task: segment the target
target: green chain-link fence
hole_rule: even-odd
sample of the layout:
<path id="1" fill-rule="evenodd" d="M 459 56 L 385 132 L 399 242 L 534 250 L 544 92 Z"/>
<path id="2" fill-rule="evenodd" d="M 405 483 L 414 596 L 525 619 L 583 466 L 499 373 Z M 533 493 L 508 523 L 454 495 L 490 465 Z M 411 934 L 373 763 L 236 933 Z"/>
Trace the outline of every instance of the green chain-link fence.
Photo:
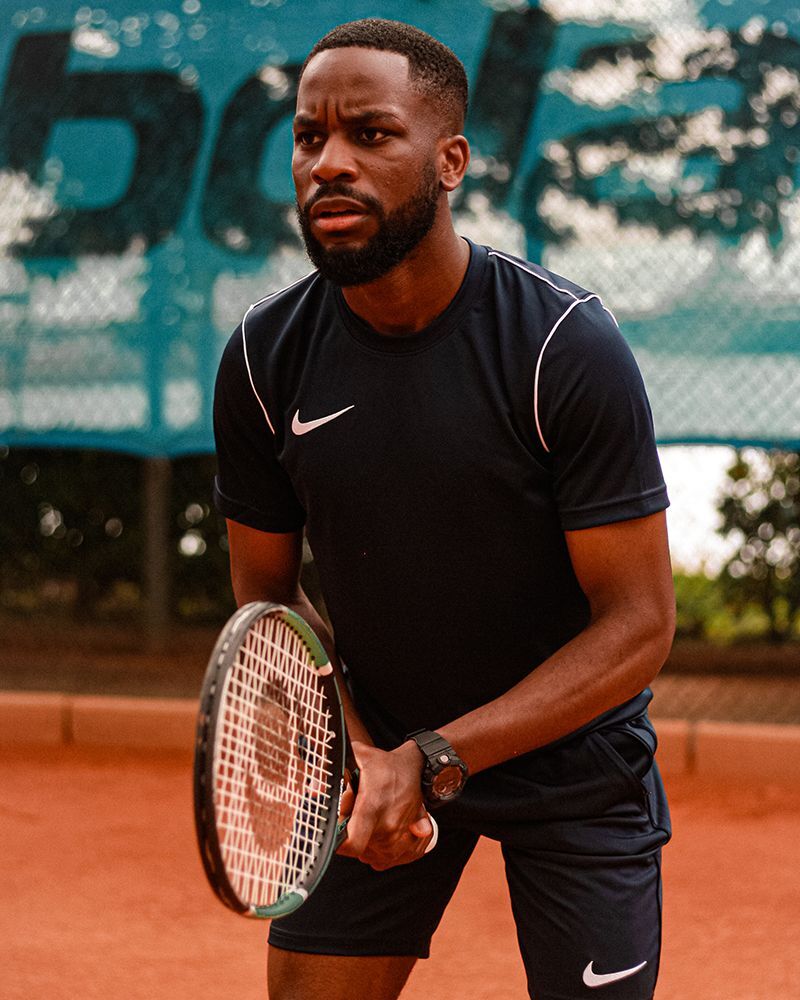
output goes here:
<path id="1" fill-rule="evenodd" d="M 411 21 L 449 43 L 466 63 L 472 92 L 467 131 L 474 152 L 470 174 L 452 206 L 462 233 L 535 260 L 601 293 L 635 351 L 650 392 L 673 507 L 669 515 L 683 635 L 695 640 L 797 639 L 798 517 L 795 465 L 774 455 L 800 449 L 800 4 L 794 0 L 545 0 L 386 0 L 377 4 L 304 0 L 185 0 L 177 6 L 110 0 L 101 8 L 54 0 L 45 6 L 4 5 L 0 11 L 0 426 L 3 520 L 0 530 L 0 605 L 4 618 L 52 610 L 88 621 L 140 621 L 155 635 L 168 618 L 190 624 L 217 622 L 230 609 L 224 529 L 209 505 L 212 385 L 221 347 L 249 303 L 308 271 L 293 221 L 289 126 L 299 67 L 312 42 L 335 23 L 369 13 Z M 718 495 L 732 469 L 727 508 Z"/>

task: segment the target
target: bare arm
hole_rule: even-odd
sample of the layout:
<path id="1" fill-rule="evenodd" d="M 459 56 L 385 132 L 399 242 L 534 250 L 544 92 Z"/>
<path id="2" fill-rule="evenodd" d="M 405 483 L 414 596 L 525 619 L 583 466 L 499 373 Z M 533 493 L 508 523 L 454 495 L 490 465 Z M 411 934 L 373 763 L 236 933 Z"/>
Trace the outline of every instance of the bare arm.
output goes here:
<path id="1" fill-rule="evenodd" d="M 575 574 L 590 603 L 591 618 L 589 626 L 499 698 L 439 729 L 475 773 L 562 737 L 641 691 L 656 676 L 668 653 L 674 630 L 674 600 L 664 514 L 566 533 Z M 421 815 L 420 785 L 421 757 L 414 742 L 406 742 L 388 755 L 372 747 L 368 736 L 354 739 L 354 749 L 362 769 L 362 785 L 350 825 L 351 834 L 343 850 L 381 869 L 412 860 L 421 853 L 422 842 L 414 840 L 429 832 L 423 826 L 411 837 L 408 826 Z M 332 639 L 298 585 L 302 539 L 291 535 L 266 535 L 264 539 L 251 539 L 250 534 L 263 535 L 237 525 L 231 543 L 232 572 L 237 600 L 273 599 L 296 608 L 332 647 Z M 346 710 L 349 732 L 365 732 L 351 705 Z M 238 542 L 247 543 L 248 552 L 238 559 Z"/>
<path id="2" fill-rule="evenodd" d="M 327 626 L 306 595 L 300 584 L 303 536 L 301 531 L 286 533 L 263 532 L 227 519 L 232 584 L 236 603 L 240 606 L 251 601 L 266 600 L 284 604 L 296 611 L 306 620 L 323 643 L 333 664 L 339 675 L 339 688 L 343 699 L 349 735 L 357 741 L 371 743 L 369 735 L 351 703 L 346 687 L 342 681 L 333 638 Z"/>
<path id="3" fill-rule="evenodd" d="M 467 764 L 473 774 L 558 739 L 639 693 L 656 675 L 668 655 L 674 631 L 674 598 L 664 513 L 585 530 L 567 532 L 566 539 L 574 571 L 591 607 L 589 625 L 504 695 L 438 729 Z M 394 751 L 391 762 L 403 778 L 398 787 L 413 788 L 404 776 L 414 773 L 418 782 L 421 756 L 410 740 Z M 381 867 L 394 865 L 391 839 L 386 840 L 381 857 Z"/>
<path id="4" fill-rule="evenodd" d="M 440 731 L 466 761 L 472 773 L 537 748 L 567 734 L 641 691 L 657 674 L 669 652 L 674 631 L 674 598 L 664 513 L 565 534 L 574 571 L 591 607 L 590 625 L 501 697 L 442 727 Z"/>
<path id="5" fill-rule="evenodd" d="M 348 828 L 348 838 L 340 851 L 361 859 L 377 868 L 388 867 L 387 860 L 394 864 L 411 862 L 422 854 L 432 832 L 421 797 L 421 759 L 415 744 L 404 746 L 389 754 L 377 749 L 353 705 L 342 677 L 333 637 L 300 585 L 302 558 L 302 532 L 280 533 L 264 532 L 227 520 L 232 584 L 237 604 L 266 600 L 284 604 L 296 611 L 308 622 L 325 646 L 338 677 L 348 732 L 361 774 L 359 790 L 355 805 L 349 792 L 343 801 L 344 812 L 354 809 Z"/>

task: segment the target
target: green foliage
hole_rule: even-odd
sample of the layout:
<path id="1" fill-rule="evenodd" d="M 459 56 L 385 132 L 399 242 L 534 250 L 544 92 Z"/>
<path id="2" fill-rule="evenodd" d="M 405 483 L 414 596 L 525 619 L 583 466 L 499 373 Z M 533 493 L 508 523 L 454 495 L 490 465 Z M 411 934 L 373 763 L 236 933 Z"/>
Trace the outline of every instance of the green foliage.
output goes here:
<path id="1" fill-rule="evenodd" d="M 708 638 L 709 623 L 725 615 L 725 610 L 720 589 L 714 581 L 702 575 L 694 575 L 676 574 L 674 578 L 677 611 L 676 632 L 679 637 L 698 639 Z"/>
<path id="2" fill-rule="evenodd" d="M 768 632 L 768 620 L 762 609 L 752 604 L 740 605 L 727 599 L 725 588 L 721 580 L 710 578 L 704 575 L 690 575 L 678 574 L 674 577 L 677 611 L 676 636 L 680 639 L 691 639 L 726 645 L 730 643 L 763 639 Z"/>
<path id="3" fill-rule="evenodd" d="M 719 509 L 724 519 L 719 531 L 736 545 L 736 551 L 724 567 L 720 580 L 721 590 L 727 605 L 738 620 L 747 620 L 772 640 L 779 641 L 800 635 L 800 453 L 775 450 L 768 452 L 745 449 L 737 453 L 735 461 L 728 470 Z"/>

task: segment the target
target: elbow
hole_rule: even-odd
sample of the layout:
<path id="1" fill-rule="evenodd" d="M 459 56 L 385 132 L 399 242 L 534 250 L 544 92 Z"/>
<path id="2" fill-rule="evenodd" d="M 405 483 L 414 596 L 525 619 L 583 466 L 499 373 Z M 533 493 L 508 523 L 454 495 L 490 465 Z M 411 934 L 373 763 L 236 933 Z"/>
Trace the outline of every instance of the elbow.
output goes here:
<path id="1" fill-rule="evenodd" d="M 624 683 L 634 693 L 648 686 L 658 674 L 668 657 L 672 647 L 676 624 L 675 598 L 671 592 L 656 599 L 642 599 L 619 602 L 604 615 L 598 615 L 594 620 L 598 626 L 603 619 L 621 674 L 625 679 Z"/>
<path id="2" fill-rule="evenodd" d="M 639 616 L 639 625 L 636 643 L 639 653 L 637 657 L 641 668 L 643 686 L 648 685 L 658 674 L 669 656 L 674 639 L 676 624 L 676 613 L 674 597 L 670 596 L 669 600 L 661 602 L 656 606 Z"/>

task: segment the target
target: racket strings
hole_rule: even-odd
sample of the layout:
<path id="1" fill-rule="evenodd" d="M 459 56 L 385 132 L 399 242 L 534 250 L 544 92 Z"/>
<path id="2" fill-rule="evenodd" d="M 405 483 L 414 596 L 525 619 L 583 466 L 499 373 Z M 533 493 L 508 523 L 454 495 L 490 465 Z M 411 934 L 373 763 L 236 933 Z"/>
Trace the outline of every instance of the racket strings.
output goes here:
<path id="1" fill-rule="evenodd" d="M 331 802 L 329 789 L 331 780 L 330 746 L 334 737 L 324 695 L 317 682 L 315 662 L 303 640 L 277 616 L 270 615 L 257 620 L 251 628 L 228 675 L 217 745 L 214 795 L 221 849 L 229 879 L 240 898 L 258 906 L 270 905 L 302 882 L 316 856 L 317 845 L 324 831 Z"/>

